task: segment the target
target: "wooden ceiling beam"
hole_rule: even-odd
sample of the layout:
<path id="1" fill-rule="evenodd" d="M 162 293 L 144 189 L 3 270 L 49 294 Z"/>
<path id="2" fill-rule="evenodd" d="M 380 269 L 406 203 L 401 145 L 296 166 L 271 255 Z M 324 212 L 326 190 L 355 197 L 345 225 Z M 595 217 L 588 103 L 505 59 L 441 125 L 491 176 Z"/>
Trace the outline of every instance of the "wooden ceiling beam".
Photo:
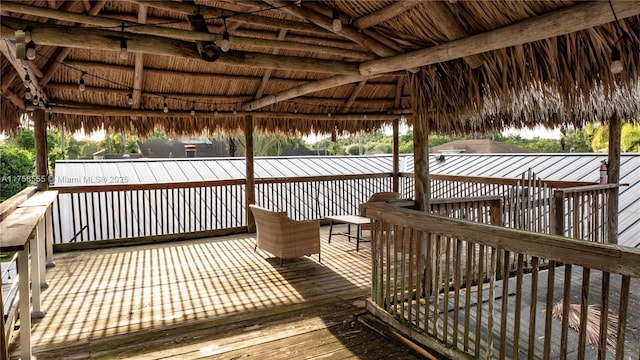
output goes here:
<path id="1" fill-rule="evenodd" d="M 407 11 L 424 2 L 424 0 L 406 0 L 394 2 L 390 5 L 373 13 L 361 17 L 354 22 L 354 27 L 358 29 L 363 30 L 382 23 L 395 17 Z"/>
<path id="2" fill-rule="evenodd" d="M 209 95 L 193 93 L 152 92 L 148 92 L 142 91 L 140 96 L 145 97 L 167 97 L 171 99 L 180 99 L 186 102 L 196 101 L 196 108 L 203 103 L 224 103 L 228 104 L 245 102 L 254 99 L 254 95 L 250 94 L 242 95 Z M 325 105 L 329 104 L 336 107 L 344 104 L 344 99 L 340 98 L 320 97 L 300 97 L 295 99 L 302 103 L 312 105 Z M 355 105 L 365 107 L 375 107 L 377 105 L 394 106 L 394 100 L 387 98 L 356 98 L 351 106 Z M 119 89 L 100 87 L 86 86 L 86 93 L 99 92 L 108 95 L 122 95 L 123 101 L 130 92 L 130 89 Z M 78 91 L 78 85 L 74 83 L 49 83 L 48 89 L 54 91 Z M 54 97 L 51 102 L 57 101 Z"/>
<path id="3" fill-rule="evenodd" d="M 468 37 L 469 35 L 459 22 L 454 13 L 453 13 L 445 2 L 437 1 L 429 1 L 425 3 L 426 11 L 433 19 L 438 21 L 438 31 L 440 31 L 446 36 L 448 40 L 455 40 Z M 484 63 L 485 59 L 481 53 L 462 58 L 471 68 L 475 69 L 479 67 Z"/>
<path id="4" fill-rule="evenodd" d="M 363 29 L 365 30 L 355 29 L 363 35 L 380 44 L 389 48 L 397 53 L 403 53 L 404 50 L 397 41 L 389 38 L 372 29 Z M 304 7 L 311 10 L 323 15 L 328 18 L 332 19 L 333 15 L 333 9 L 329 7 L 324 5 L 320 2 L 309 1 L 304 3 Z M 351 18 L 340 14 L 340 18 L 343 24 L 350 24 Z"/>
<path id="5" fill-rule="evenodd" d="M 233 75 L 226 73 L 204 72 L 197 72 L 173 70 L 168 70 L 157 68 L 145 67 L 145 73 L 157 76 L 176 76 L 191 80 L 195 80 L 200 78 L 209 79 L 215 79 L 259 82 L 261 78 L 256 76 L 246 75 Z M 116 71 L 129 72 L 135 69 L 128 65 L 120 65 L 103 62 L 66 60 L 65 64 L 81 70 L 93 71 L 91 69 L 101 69 L 107 71 Z M 299 78 L 288 78 L 276 77 L 272 75 L 269 80 L 283 84 L 287 84 L 297 86 L 308 81 L 308 78 L 301 77 Z M 390 85 L 395 84 L 395 79 L 392 81 L 381 81 L 374 83 L 377 85 Z M 385 74 L 385 75 L 398 77 L 403 75 L 400 72 L 393 74 Z"/>
<path id="6" fill-rule="evenodd" d="M 379 56 L 383 56 L 383 57 L 395 55 L 397 52 L 385 45 L 365 35 L 348 24 L 342 24 L 342 31 L 334 32 L 332 28 L 332 20 L 331 18 L 300 6 L 290 6 L 290 4 L 277 0 L 262 0 L 275 7 L 279 7 L 280 11 L 299 17 L 319 26 L 328 31 L 333 32 L 367 48 Z"/>
<path id="7" fill-rule="evenodd" d="M 126 31 L 132 33 L 157 36 L 183 40 L 202 41 L 212 41 L 216 42 L 222 40 L 222 32 L 209 26 L 209 33 L 151 25 L 144 25 L 137 21 L 137 15 L 113 17 L 96 16 L 108 0 L 101 0 L 95 4 L 88 14 L 83 14 L 9 2 L 3 3 L 3 7 L 14 13 L 38 16 L 92 26 L 112 28 L 117 28 L 122 25 L 127 26 Z M 349 49 L 340 42 L 327 40 L 331 42 L 327 46 L 304 43 L 304 38 L 296 36 L 294 41 L 281 41 L 257 38 L 263 35 L 255 31 L 244 31 L 239 34 L 249 33 L 249 36 L 230 36 L 230 43 L 251 47 L 274 48 L 333 55 L 362 60 L 366 60 L 376 58 L 373 54 Z M 228 27 L 230 32 L 243 22 L 238 22 L 236 18 L 232 18 L 234 23 Z M 168 19 L 156 19 L 152 22 L 161 23 L 168 21 Z"/>
<path id="8" fill-rule="evenodd" d="M 616 21 L 607 2 L 588 2 L 553 11 L 549 13 L 530 18 L 498 29 L 448 42 L 443 44 L 382 59 L 377 59 L 365 62 L 360 67 L 360 71 L 363 75 L 380 73 L 424 66 L 478 54 L 564 35 Z M 630 1 L 615 1 L 614 6 L 618 19 L 622 19 L 640 14 L 640 2 Z"/>
<path id="9" fill-rule="evenodd" d="M 356 121 L 363 120 L 366 114 L 367 120 L 389 121 L 399 118 L 401 114 L 374 112 L 338 114 L 334 114 L 329 118 L 326 113 L 300 113 L 294 114 L 286 112 L 272 112 L 256 111 L 252 112 L 242 111 L 224 111 L 218 111 L 217 114 L 212 111 L 197 111 L 195 116 L 208 117 L 218 117 L 222 118 L 229 117 L 243 118 L 245 116 L 252 116 L 256 118 L 276 118 L 306 120 L 347 121 Z M 117 116 L 136 117 L 140 116 L 168 118 L 169 117 L 175 117 L 192 118 L 190 110 L 182 111 L 170 111 L 166 113 L 161 109 L 156 110 L 120 108 L 112 107 L 90 106 L 82 107 L 54 105 L 49 107 L 52 114 L 94 116 L 98 117 Z M 34 109 L 32 106 L 26 106 L 27 110 Z"/>
<path id="10" fill-rule="evenodd" d="M 26 106 L 26 105 L 23 99 L 15 94 L 15 93 L 9 90 L 4 90 L 1 95 L 3 99 L 4 98 L 8 100 L 21 110 L 25 110 Z"/>
<path id="11" fill-rule="evenodd" d="M 30 73 L 29 66 L 25 66 L 25 61 L 21 59 L 16 59 L 16 44 L 10 42 L 3 38 L 0 42 L 0 51 L 11 64 L 14 68 L 21 80 L 23 81 L 28 73 L 31 81 L 31 86 L 38 94 L 42 98 L 47 102 L 48 102 L 47 96 L 44 92 L 41 85 L 40 85 L 37 77 L 32 73 Z M 5 29 L 4 25 L 1 25 L 3 33 Z M 12 33 L 15 35 L 15 32 Z"/>
<path id="12" fill-rule="evenodd" d="M 211 62 L 215 61 L 218 58 L 222 51 L 220 47 L 213 41 L 208 41 L 196 40 L 196 46 L 200 55 L 203 60 Z M 204 17 L 200 14 L 193 15 L 188 13 L 187 17 L 192 30 L 198 33 L 209 34 L 209 28 Z M 194 0 L 185 0 L 184 4 L 195 6 Z M 146 6 L 144 5 L 139 5 L 140 6 Z"/>
<path id="13" fill-rule="evenodd" d="M 131 0 L 131 2 L 142 4 L 152 7 L 176 12 L 187 15 L 197 15 L 199 14 L 208 19 L 215 18 L 231 18 L 235 21 L 255 25 L 267 26 L 276 29 L 283 29 L 321 34 L 326 34 L 325 30 L 313 24 L 303 22 L 280 19 L 256 15 L 198 5 L 168 1 L 144 0 Z"/>
<path id="14" fill-rule="evenodd" d="M 37 24 L 27 23 L 22 20 L 8 17 L 2 17 L 2 38 L 14 38 L 14 29 L 21 29 L 27 26 L 35 28 L 30 31 L 36 43 L 43 45 L 114 51 L 120 51 L 120 40 L 123 36 L 121 32 L 92 29 L 68 28 L 49 28 L 35 27 Z M 285 56 L 251 52 L 232 51 L 221 54 L 217 62 L 228 65 L 268 68 L 279 70 L 306 71 L 333 74 L 358 74 L 358 64 L 341 61 L 295 56 Z M 201 59 L 194 43 L 189 42 L 146 35 L 124 33 L 129 51 L 146 53 L 150 54 L 195 59 Z"/>
<path id="15" fill-rule="evenodd" d="M 262 79 L 260 83 L 256 92 L 255 99 L 258 99 L 262 97 L 273 71 L 272 69 L 266 69 L 264 72 Z M 285 37 L 287 32 L 286 28 L 279 31 L 278 40 L 283 40 Z M 273 55 L 278 55 L 279 51 L 279 49 L 274 49 L 273 51 Z"/>
<path id="16" fill-rule="evenodd" d="M 43 75 L 41 81 L 42 86 L 45 87 L 49 82 L 59 67 L 64 61 L 72 49 L 70 48 L 61 48 L 57 49 L 53 60 L 49 60 L 45 67 L 46 71 Z M 97 15 L 103 8 L 106 4 L 107 0 L 98 0 L 88 12 L 89 15 Z M 6 2 L 3 6 L 7 4 Z"/>
<path id="17" fill-rule="evenodd" d="M 134 71 L 133 90 L 132 94 L 133 99 L 133 103 L 132 108 L 139 109 L 141 105 L 143 83 L 144 63 L 144 53 L 136 53 L 135 56 Z M 138 5 L 138 17 L 137 21 L 142 24 L 146 23 L 148 14 L 147 7 L 143 5 Z"/>
<path id="18" fill-rule="evenodd" d="M 359 82 L 352 92 L 349 98 L 345 103 L 344 105 L 343 112 L 347 112 L 354 103 L 356 100 L 359 94 L 367 83 L 367 80 L 362 80 L 364 81 Z"/>
<path id="19" fill-rule="evenodd" d="M 444 44 L 385 58 L 372 60 L 360 64 L 360 75 L 339 75 L 307 84 L 243 104 L 244 109 L 250 108 L 254 110 L 281 101 L 323 90 L 364 80 L 370 75 L 379 75 L 389 71 L 400 71 L 424 66 L 500 49 L 564 35 L 616 21 L 607 2 L 591 2 L 575 5 L 531 18 L 500 28 L 465 38 L 451 41 Z M 640 2 L 628 2 L 620 1 L 615 3 L 615 11 L 619 19 L 640 15 Z"/>

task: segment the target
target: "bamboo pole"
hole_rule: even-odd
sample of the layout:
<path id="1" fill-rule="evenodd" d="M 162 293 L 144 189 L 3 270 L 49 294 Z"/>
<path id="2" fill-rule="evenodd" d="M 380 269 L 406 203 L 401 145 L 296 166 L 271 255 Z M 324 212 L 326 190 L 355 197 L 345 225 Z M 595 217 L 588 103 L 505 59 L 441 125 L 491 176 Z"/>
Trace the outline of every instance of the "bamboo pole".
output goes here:
<path id="1" fill-rule="evenodd" d="M 609 138 L 608 161 L 608 183 L 619 185 L 620 171 L 621 134 L 621 120 L 615 112 L 609 122 Z M 619 187 L 616 186 L 610 190 L 607 206 L 607 223 L 608 243 L 614 244 L 618 244 L 618 221 Z"/>
<path id="2" fill-rule="evenodd" d="M 388 6 L 370 14 L 358 18 L 354 23 L 354 27 L 360 30 L 363 30 L 379 24 L 391 19 L 407 11 L 424 2 L 423 0 L 407 0 L 401 1 L 393 2 Z"/>

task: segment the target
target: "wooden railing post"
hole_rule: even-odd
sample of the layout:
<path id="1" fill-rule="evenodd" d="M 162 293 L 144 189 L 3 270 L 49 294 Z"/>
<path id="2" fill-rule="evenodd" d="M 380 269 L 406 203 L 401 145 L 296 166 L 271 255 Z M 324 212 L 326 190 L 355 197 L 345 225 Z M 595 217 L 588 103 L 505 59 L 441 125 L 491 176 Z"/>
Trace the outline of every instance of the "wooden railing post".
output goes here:
<path id="1" fill-rule="evenodd" d="M 551 211 L 552 216 L 551 218 L 551 222 L 552 233 L 556 235 L 563 235 L 565 226 L 564 221 L 564 216 L 565 212 L 564 205 L 565 195 L 562 190 L 555 190 L 554 194 L 554 198 L 553 205 Z"/>

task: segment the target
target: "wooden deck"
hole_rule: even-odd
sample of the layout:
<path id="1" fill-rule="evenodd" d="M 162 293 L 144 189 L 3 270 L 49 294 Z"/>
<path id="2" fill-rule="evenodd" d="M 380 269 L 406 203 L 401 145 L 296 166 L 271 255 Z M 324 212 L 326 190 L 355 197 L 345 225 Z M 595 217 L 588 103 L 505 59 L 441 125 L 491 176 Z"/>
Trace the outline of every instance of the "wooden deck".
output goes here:
<path id="1" fill-rule="evenodd" d="M 47 271 L 48 288 L 43 294 L 42 306 L 47 315 L 33 324 L 32 342 L 37 359 L 81 359 L 116 358 L 139 359 L 251 358 L 270 359 L 348 358 L 377 359 L 391 357 L 395 359 L 411 359 L 418 358 L 408 348 L 398 342 L 384 338 L 356 319 L 364 313 L 364 300 L 370 293 L 370 246 L 368 242 L 356 253 L 355 244 L 339 236 L 333 237 L 331 245 L 327 244 L 328 227 L 322 227 L 322 264 L 316 256 L 288 260 L 279 268 L 277 259 L 262 251 L 253 252 L 254 234 L 247 234 L 153 245 L 55 254 L 56 267 Z M 19 341 L 14 338 L 11 342 L 11 358 L 17 358 Z"/>

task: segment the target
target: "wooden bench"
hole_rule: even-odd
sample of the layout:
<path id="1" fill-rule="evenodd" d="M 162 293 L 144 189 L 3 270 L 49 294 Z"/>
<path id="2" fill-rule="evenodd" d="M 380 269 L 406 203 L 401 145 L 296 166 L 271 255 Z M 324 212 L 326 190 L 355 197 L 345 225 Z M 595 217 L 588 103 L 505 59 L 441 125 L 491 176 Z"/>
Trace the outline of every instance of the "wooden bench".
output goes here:
<path id="1" fill-rule="evenodd" d="M 31 319 L 44 317 L 44 313 L 41 309 L 40 300 L 40 294 L 41 288 L 46 288 L 46 281 L 44 277 L 45 269 L 45 245 L 52 240 L 51 205 L 57 196 L 57 191 L 42 191 L 35 194 L 16 205 L 14 211 L 4 213 L 0 226 L 0 250 L 4 252 L 18 252 L 19 304 L 18 310 L 20 315 L 20 345 L 21 359 L 32 359 L 31 340 Z M 3 327 L 0 341 L 4 352 L 6 351 L 8 335 L 4 327 L 4 316 L 2 322 Z M 29 255 L 31 255 L 31 269 L 29 265 Z"/>

